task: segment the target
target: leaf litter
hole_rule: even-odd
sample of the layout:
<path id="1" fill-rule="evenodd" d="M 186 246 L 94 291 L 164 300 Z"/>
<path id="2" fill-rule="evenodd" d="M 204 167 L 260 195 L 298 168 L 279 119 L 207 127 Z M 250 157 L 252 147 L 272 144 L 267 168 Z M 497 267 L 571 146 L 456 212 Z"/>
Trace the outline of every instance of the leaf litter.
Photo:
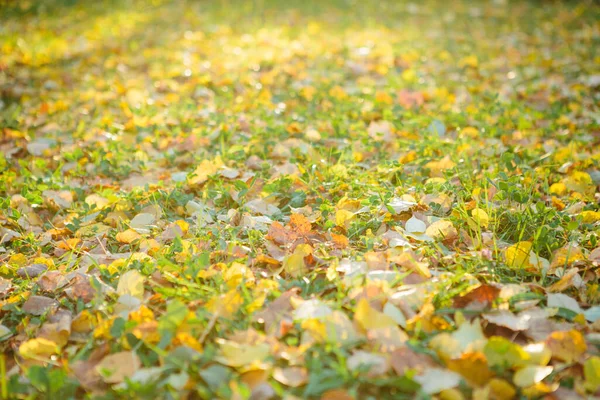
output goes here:
<path id="1" fill-rule="evenodd" d="M 0 334 L 3 397 L 20 398 L 305 398 L 338 399 L 435 397 L 441 399 L 586 398 L 600 395 L 600 291 L 600 156 L 598 8 L 588 2 L 459 2 L 448 8 L 438 1 L 421 4 L 397 2 L 338 4 L 311 1 L 282 7 L 274 2 L 110 2 L 103 4 L 57 1 L 2 4 L 0 40 Z"/>

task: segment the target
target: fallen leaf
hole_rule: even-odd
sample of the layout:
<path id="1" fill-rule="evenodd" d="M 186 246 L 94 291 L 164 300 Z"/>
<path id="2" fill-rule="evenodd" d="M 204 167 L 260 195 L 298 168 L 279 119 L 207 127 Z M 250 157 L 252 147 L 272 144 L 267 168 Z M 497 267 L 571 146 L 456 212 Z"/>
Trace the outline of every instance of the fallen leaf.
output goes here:
<path id="1" fill-rule="evenodd" d="M 391 317 L 372 308 L 367 299 L 363 297 L 359 301 L 354 315 L 354 319 L 363 330 L 376 329 L 397 326 L 397 322 Z"/>
<path id="2" fill-rule="evenodd" d="M 461 376 L 455 372 L 438 368 L 431 368 L 426 370 L 423 374 L 416 375 L 413 379 L 421 385 L 421 390 L 427 394 L 435 394 L 447 389 L 451 389 L 459 385 L 461 380 Z"/>
<path id="3" fill-rule="evenodd" d="M 34 338 L 22 343 L 19 347 L 19 353 L 22 357 L 30 359 L 46 359 L 55 354 L 59 354 L 60 350 L 57 344 L 47 339 L 41 338 Z"/>
<path id="4" fill-rule="evenodd" d="M 490 338 L 486 344 L 483 350 L 490 366 L 494 366 L 506 369 L 507 368 L 517 368 L 522 367 L 530 363 L 530 355 L 519 345 L 503 337 L 496 336 Z"/>
<path id="5" fill-rule="evenodd" d="M 138 357 L 134 352 L 128 351 L 124 351 L 111 354 L 102 359 L 95 367 L 95 369 L 102 377 L 105 382 L 111 384 L 123 382 L 127 378 L 131 378 L 137 370 L 141 367 L 141 363 Z"/>
<path id="6" fill-rule="evenodd" d="M 118 295 L 122 296 L 125 295 L 129 295 L 136 298 L 143 299 L 144 293 L 144 285 L 145 277 L 136 270 L 129 270 L 120 277 L 116 291 Z"/>
<path id="7" fill-rule="evenodd" d="M 355 398 L 348 393 L 345 389 L 331 389 L 326 391 L 321 395 L 320 400 L 355 400 Z"/>
<path id="8" fill-rule="evenodd" d="M 505 251 L 505 261 L 508 266 L 514 268 L 523 268 L 527 269 L 532 268 L 536 270 L 540 270 L 544 267 L 544 263 L 532 250 L 533 245 L 532 242 L 525 241 L 521 241 L 509 247 Z"/>
<path id="9" fill-rule="evenodd" d="M 407 346 L 394 350 L 391 355 L 390 362 L 391 360 L 391 365 L 396 373 L 401 377 L 411 370 L 415 370 L 419 374 L 436 365 L 432 358 L 426 354 L 416 352 Z"/>
<path id="10" fill-rule="evenodd" d="M 569 363 L 572 363 L 579 360 L 584 354 L 587 349 L 587 345 L 583 336 L 579 331 L 575 330 L 569 330 L 571 331 L 553 332 L 546 340 L 546 344 L 552 353 L 552 358 Z"/>
<path id="11" fill-rule="evenodd" d="M 47 271 L 48 267 L 47 265 L 43 264 L 32 264 L 32 265 L 25 267 L 19 268 L 17 271 L 17 275 L 22 278 L 33 278 L 38 276 Z"/>
<path id="12" fill-rule="evenodd" d="M 311 246 L 307 244 L 299 244 L 295 249 L 293 253 L 285 258 L 284 258 L 282 267 L 284 271 L 292 277 L 299 277 L 304 275 L 309 271 L 305 262 L 305 257 L 310 256 L 313 250 Z"/>
<path id="13" fill-rule="evenodd" d="M 35 315 L 42 315 L 48 311 L 54 310 L 58 307 L 59 303 L 54 299 L 43 296 L 30 296 L 27 300 L 22 306 L 22 310 L 27 313 Z"/>
<path id="14" fill-rule="evenodd" d="M 600 357 L 596 356 L 592 356 L 584 362 L 584 368 L 585 386 L 588 391 L 592 392 L 596 392 L 600 386 Z"/>
<path id="15" fill-rule="evenodd" d="M 454 299 L 454 308 L 483 309 L 491 306 L 498 297 L 501 291 L 498 287 L 486 284 L 483 284 L 470 291 L 466 294 Z"/>
<path id="16" fill-rule="evenodd" d="M 548 307 L 555 307 L 564 308 L 568 310 L 572 311 L 578 314 L 582 314 L 583 311 L 578 304 L 576 300 L 564 294 L 558 293 L 549 293 L 547 299 L 547 303 Z"/>
<path id="17" fill-rule="evenodd" d="M 480 208 L 476 208 L 471 211 L 471 214 L 473 218 L 477 225 L 481 226 L 483 229 L 487 229 L 488 226 L 490 222 L 490 218 L 486 211 Z"/>
<path id="18" fill-rule="evenodd" d="M 549 375 L 551 374 L 554 368 L 551 366 L 525 366 L 516 372 L 513 377 L 513 383 L 518 387 L 524 388 L 532 386 L 540 382 Z"/>
<path id="19" fill-rule="evenodd" d="M 468 352 L 463 354 L 458 358 L 452 359 L 447 361 L 447 368 L 458 373 L 470 384 L 476 386 L 481 386 L 488 382 L 495 374 L 489 369 L 486 357 L 482 352 Z"/>
<path id="20" fill-rule="evenodd" d="M 270 349 L 269 345 L 265 343 L 249 344 L 243 344 L 228 340 L 219 340 L 220 350 L 220 354 L 215 359 L 222 364 L 234 367 L 240 367 L 247 366 L 253 363 L 265 360 L 270 355 Z"/>
<path id="21" fill-rule="evenodd" d="M 118 242 L 126 244 L 130 244 L 142 238 L 140 234 L 134 230 L 132 229 L 126 229 L 128 230 L 118 233 L 115 237 L 115 238 Z"/>
<path id="22" fill-rule="evenodd" d="M 355 371 L 359 369 L 366 369 L 367 376 L 372 377 L 383 375 L 389 370 L 390 366 L 388 358 L 382 355 L 359 350 L 353 353 L 346 361 L 347 368 L 351 371 Z"/>
<path id="23" fill-rule="evenodd" d="M 194 186 L 200 186 L 204 184 L 208 179 L 210 175 L 215 175 L 223 165 L 220 157 L 217 157 L 213 160 L 204 159 L 188 177 L 188 184 Z"/>
<path id="24" fill-rule="evenodd" d="M 458 236 L 458 232 L 451 222 L 447 220 L 438 220 L 430 225 L 425 232 L 426 235 L 435 239 L 446 241 L 450 241 L 454 240 Z"/>
<path id="25" fill-rule="evenodd" d="M 302 367 L 288 367 L 286 368 L 276 368 L 273 372 L 273 378 L 282 384 L 291 387 L 300 387 L 308 382 L 308 373 L 306 369 Z"/>

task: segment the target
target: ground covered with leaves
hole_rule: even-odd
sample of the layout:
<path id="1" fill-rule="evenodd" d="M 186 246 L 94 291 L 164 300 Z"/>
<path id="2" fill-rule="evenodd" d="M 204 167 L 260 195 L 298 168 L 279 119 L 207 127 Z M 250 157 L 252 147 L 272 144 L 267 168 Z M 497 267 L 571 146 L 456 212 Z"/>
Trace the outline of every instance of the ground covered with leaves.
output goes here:
<path id="1" fill-rule="evenodd" d="M 498 1 L 476 3 L 313 1 L 128 2 L 9 2 L 0 8 L 0 398 L 376 399 L 382 398 L 503 399 L 523 398 L 576 399 L 600 394 L 600 204 L 600 10 L 597 3 Z"/>

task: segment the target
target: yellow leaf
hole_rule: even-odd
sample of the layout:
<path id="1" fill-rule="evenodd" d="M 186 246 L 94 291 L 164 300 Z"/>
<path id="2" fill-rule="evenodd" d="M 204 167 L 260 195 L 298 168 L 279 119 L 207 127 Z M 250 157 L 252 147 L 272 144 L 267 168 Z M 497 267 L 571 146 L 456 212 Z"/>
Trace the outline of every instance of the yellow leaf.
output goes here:
<path id="1" fill-rule="evenodd" d="M 387 93 L 383 91 L 377 91 L 375 95 L 375 101 L 379 103 L 392 104 L 393 102 L 393 98 Z"/>
<path id="2" fill-rule="evenodd" d="M 593 195 L 595 188 L 593 181 L 590 175 L 585 172 L 575 171 L 568 177 L 563 181 L 566 187 L 569 191 L 578 193 L 583 194 Z"/>
<path id="3" fill-rule="evenodd" d="M 102 338 L 107 339 L 111 337 L 110 332 L 112 326 L 114 321 L 114 317 L 110 318 L 109 318 L 102 320 L 101 318 L 98 322 L 94 330 L 93 334 L 94 338 Z"/>
<path id="4" fill-rule="evenodd" d="M 155 320 L 154 313 L 149 308 L 144 305 L 141 305 L 139 309 L 131 312 L 129 314 L 129 320 L 137 322 L 139 324 L 146 322 L 154 321 Z"/>
<path id="5" fill-rule="evenodd" d="M 93 316 L 88 310 L 84 310 L 74 318 L 71 324 L 71 330 L 74 332 L 83 333 L 87 333 L 92 331 L 97 324 L 97 320 L 95 316 Z"/>
<path id="6" fill-rule="evenodd" d="M 530 357 L 519 345 L 502 337 L 496 336 L 489 339 L 484 349 L 484 352 L 487 358 L 489 365 L 504 368 L 508 368 L 521 367 L 527 365 Z"/>
<path id="7" fill-rule="evenodd" d="M 434 337 L 429 343 L 429 347 L 436 351 L 442 359 L 448 360 L 458 358 L 466 352 L 478 352 L 483 350 L 487 340 L 483 334 L 479 319 L 475 319 L 471 322 L 466 321 L 461 324 L 457 330 L 451 333 L 443 332 Z"/>
<path id="8" fill-rule="evenodd" d="M 311 254 L 313 250 L 311 246 L 307 244 L 299 244 L 295 249 L 293 253 L 285 258 L 283 262 L 283 270 L 291 276 L 296 277 L 303 276 L 308 271 L 303 258 Z"/>
<path id="9" fill-rule="evenodd" d="M 592 392 L 596 392 L 600 386 L 600 357 L 596 356 L 592 356 L 585 361 L 584 366 L 585 386 L 588 391 Z"/>
<path id="10" fill-rule="evenodd" d="M 189 228 L 189 223 L 184 220 L 178 220 L 174 222 L 174 223 L 179 226 L 182 231 L 182 232 L 184 235 L 188 232 Z"/>
<path id="11" fill-rule="evenodd" d="M 533 245 L 532 242 L 526 241 L 521 241 L 509 247 L 505 251 L 505 261 L 507 266 L 514 268 L 536 269 L 537 270 L 547 267 L 547 260 L 545 260 L 536 255 L 532 250 Z"/>
<path id="12" fill-rule="evenodd" d="M 476 386 L 480 386 L 488 382 L 494 374 L 488 367 L 488 363 L 484 354 L 480 352 L 468 352 L 463 354 L 458 358 L 449 360 L 447 363 L 449 369 L 460 374 L 471 384 Z"/>
<path id="13" fill-rule="evenodd" d="M 479 136 L 479 131 L 477 128 L 469 126 L 468 126 L 464 128 L 459 132 L 463 135 L 465 135 L 472 138 L 477 138 L 475 137 Z"/>
<path id="14" fill-rule="evenodd" d="M 438 394 L 438 398 L 441 400 L 464 400 L 465 398 L 459 389 L 453 388 L 450 389 L 446 389 L 442 391 Z"/>
<path id="15" fill-rule="evenodd" d="M 516 391 L 512 385 L 508 382 L 502 379 L 494 378 L 490 380 L 487 386 L 493 399 L 500 400 L 509 400 L 513 399 L 516 395 Z"/>
<path id="16" fill-rule="evenodd" d="M 253 273 L 246 265 L 236 262 L 234 262 L 229 268 L 224 271 L 222 276 L 228 287 L 232 288 L 234 287 L 238 287 L 242 282 L 245 279 L 247 286 L 254 286 L 255 278 Z"/>
<path id="17" fill-rule="evenodd" d="M 136 270 L 129 270 L 120 277 L 117 288 L 117 293 L 119 296 L 126 295 L 130 295 L 139 299 L 143 299 L 144 291 L 144 277 Z"/>
<path id="18" fill-rule="evenodd" d="M 148 253 L 153 254 L 160 249 L 161 245 L 159 242 L 154 239 L 142 239 L 139 244 L 139 246 L 140 250 L 150 252 Z"/>
<path id="19" fill-rule="evenodd" d="M 344 89 L 340 86 L 335 86 L 331 88 L 328 95 L 338 100 L 342 100 L 347 98 L 349 96 L 348 95 Z"/>
<path id="20" fill-rule="evenodd" d="M 571 330 L 569 331 L 558 331 L 551 333 L 546 342 L 548 347 L 552 353 L 552 358 L 569 363 L 577 361 L 583 356 L 587 348 L 585 340 L 582 334 L 576 330 Z"/>
<path id="21" fill-rule="evenodd" d="M 335 217 L 336 225 L 342 227 L 347 228 L 350 224 L 350 223 L 355 216 L 355 214 L 354 213 L 344 209 L 338 209 L 336 212 Z"/>
<path id="22" fill-rule="evenodd" d="M 463 58 L 459 61 L 459 66 L 464 67 L 478 68 L 478 60 L 477 56 L 473 55 L 470 55 Z"/>
<path id="23" fill-rule="evenodd" d="M 600 212 L 594 211 L 584 211 L 579 215 L 581 215 L 583 222 L 589 224 L 594 223 L 600 221 Z"/>
<path id="24" fill-rule="evenodd" d="M 266 343 L 251 344 L 239 343 L 232 341 L 219 339 L 220 349 L 220 355 L 216 357 L 216 360 L 221 363 L 233 367 L 240 367 L 245 366 L 262 361 L 268 357 L 270 353 L 270 346 Z"/>
<path id="25" fill-rule="evenodd" d="M 118 233 L 115 237 L 118 242 L 126 244 L 130 244 L 135 241 L 141 238 L 141 235 L 136 232 L 135 230 L 131 229 L 127 229 L 126 231 Z"/>
<path id="26" fill-rule="evenodd" d="M 430 225 L 425 232 L 426 235 L 432 237 L 430 238 L 438 239 L 443 241 L 456 239 L 455 238 L 459 235 L 456 229 L 450 221 L 446 220 L 438 220 Z"/>
<path id="27" fill-rule="evenodd" d="M 425 164 L 425 168 L 430 169 L 430 175 L 433 177 L 443 177 L 445 171 L 453 168 L 457 165 L 449 158 L 451 157 L 447 156 L 442 159 L 437 161 L 431 161 Z"/>
<path id="28" fill-rule="evenodd" d="M 252 313 L 260 309 L 261 309 L 265 302 L 267 296 L 267 292 L 258 293 L 255 291 L 253 295 L 253 299 L 251 303 L 247 305 L 246 309 L 248 313 Z"/>
<path id="29" fill-rule="evenodd" d="M 222 317 L 227 318 L 231 318 L 239 309 L 243 303 L 243 299 L 240 293 L 237 288 L 233 288 L 225 294 L 216 296 L 211 299 L 206 305 L 206 307 L 210 312 L 217 313 Z"/>
<path id="30" fill-rule="evenodd" d="M 570 243 L 565 246 L 559 249 L 554 253 L 550 267 L 551 271 L 561 267 L 567 267 L 578 261 L 585 259 L 584 255 L 580 247 L 573 243 Z"/>
<path id="31" fill-rule="evenodd" d="M 27 341 L 21 344 L 19 348 L 19 352 L 22 357 L 32 359 L 45 359 L 49 357 L 54 354 L 58 354 L 60 350 L 57 344 L 50 340 L 43 338 L 35 338 Z"/>
<path id="32" fill-rule="evenodd" d="M 91 194 L 85 198 L 85 202 L 93 208 L 99 209 L 103 209 L 104 208 L 110 203 L 109 200 L 97 194 Z"/>
<path id="33" fill-rule="evenodd" d="M 9 261 L 8 259 L 8 264 L 14 267 L 20 267 L 24 266 L 27 262 L 27 258 L 24 254 L 20 253 L 18 253 L 10 256 Z"/>
<path id="34" fill-rule="evenodd" d="M 417 79 L 417 75 L 415 71 L 412 69 L 407 69 L 403 71 L 401 75 L 403 80 L 407 81 L 408 82 L 412 82 L 416 80 Z"/>
<path id="35" fill-rule="evenodd" d="M 490 219 L 488 213 L 483 210 L 479 208 L 476 208 L 472 210 L 472 216 L 476 223 L 480 225 L 484 229 L 488 227 Z"/>
<path id="36" fill-rule="evenodd" d="M 326 331 L 326 326 L 324 322 L 316 318 L 310 318 L 302 321 L 301 323 L 301 327 L 305 332 L 310 334 L 311 338 L 318 342 L 324 341 L 327 336 Z"/>
<path id="37" fill-rule="evenodd" d="M 186 332 L 180 332 L 176 334 L 174 340 L 174 344 L 184 345 L 193 349 L 199 352 L 203 351 L 203 346 L 198 340 Z"/>
<path id="38" fill-rule="evenodd" d="M 523 241 L 515 244 L 506 249 L 505 256 L 506 264 L 511 267 L 515 268 L 519 268 L 524 267 L 528 265 L 529 254 L 532 248 L 532 242 Z"/>
<path id="39" fill-rule="evenodd" d="M 354 316 L 354 320 L 365 330 L 383 328 L 393 326 L 397 326 L 396 322 L 393 318 L 374 309 L 370 306 L 368 301 L 366 298 L 362 298 L 358 303 Z"/>
<path id="40" fill-rule="evenodd" d="M 522 391 L 523 396 L 530 399 L 539 398 L 543 398 L 544 395 L 549 394 L 557 390 L 560 385 L 558 382 L 551 384 L 547 384 L 543 382 L 539 382 L 527 388 L 523 388 Z"/>
<path id="41" fill-rule="evenodd" d="M 206 159 L 202 161 L 188 179 L 188 183 L 191 185 L 197 185 L 199 186 L 203 184 L 207 181 L 209 176 L 217 173 L 223 163 L 220 157 L 217 157 L 213 160 L 208 160 Z"/>
<path id="42" fill-rule="evenodd" d="M 561 182 L 557 182 L 559 183 L 555 183 L 550 186 L 549 191 L 550 194 L 554 194 L 558 196 L 561 196 L 567 193 L 567 188 L 565 184 Z"/>

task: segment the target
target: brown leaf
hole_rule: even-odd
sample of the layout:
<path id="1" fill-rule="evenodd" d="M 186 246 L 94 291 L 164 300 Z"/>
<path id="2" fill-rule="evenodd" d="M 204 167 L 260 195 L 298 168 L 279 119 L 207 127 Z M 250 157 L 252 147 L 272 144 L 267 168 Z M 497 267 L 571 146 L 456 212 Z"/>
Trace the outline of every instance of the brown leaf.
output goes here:
<path id="1" fill-rule="evenodd" d="M 57 308 L 59 304 L 56 300 L 48 297 L 42 296 L 32 296 L 22 305 L 22 310 L 27 313 L 35 315 L 42 315 L 46 312 L 53 309 Z"/>
<path id="2" fill-rule="evenodd" d="M 78 381 L 86 390 L 93 391 L 98 391 L 102 389 L 106 386 L 103 381 L 101 376 L 97 371 L 95 367 L 108 353 L 111 350 L 108 344 L 104 343 L 92 351 L 88 359 L 84 361 L 76 361 L 71 365 L 71 369 Z"/>
<path id="3" fill-rule="evenodd" d="M 123 351 L 106 356 L 102 361 L 95 366 L 95 370 L 101 375 L 106 383 L 118 383 L 123 382 L 126 378 L 130 377 L 139 369 L 141 364 L 139 359 L 135 353 L 130 351 Z"/>
<path id="4" fill-rule="evenodd" d="M 277 222 L 273 222 L 269 228 L 268 233 L 266 238 L 273 241 L 278 244 L 286 244 L 291 242 L 295 240 L 298 236 L 293 232 L 292 232 L 287 229 L 280 223 L 276 221 Z"/>
<path id="5" fill-rule="evenodd" d="M 52 292 L 68 284 L 68 279 L 60 271 L 55 270 L 49 271 L 40 276 L 36 284 L 44 291 L 48 292 Z"/>
<path id="6" fill-rule="evenodd" d="M 91 285 L 90 277 L 85 275 L 78 274 L 73 278 L 72 283 L 71 291 L 68 293 L 69 297 L 76 299 L 81 299 L 84 303 L 88 303 L 94 298 L 96 294 L 96 290 Z"/>
<path id="7" fill-rule="evenodd" d="M 61 309 L 49 317 L 47 322 L 40 328 L 39 336 L 50 340 L 56 343 L 61 347 L 67 344 L 71 331 L 72 316 L 70 311 Z"/>
<path id="8" fill-rule="evenodd" d="M 268 334 L 274 334 L 278 337 L 278 332 L 274 331 L 278 328 L 278 323 L 285 315 L 289 314 L 292 309 L 292 305 L 290 299 L 298 293 L 299 289 L 294 288 L 287 291 L 270 303 L 262 310 L 254 315 L 254 319 L 265 324 L 265 332 Z"/>
<path id="9" fill-rule="evenodd" d="M 436 364 L 432 358 L 426 354 L 416 352 L 407 346 L 396 350 L 391 355 L 391 365 L 395 372 L 400 376 L 405 375 L 408 370 L 415 370 L 419 373 L 428 368 L 436 366 Z"/>
<path id="10" fill-rule="evenodd" d="M 32 265 L 25 267 L 19 268 L 17 271 L 17 275 L 22 278 L 26 279 L 27 278 L 33 278 L 38 276 L 45 272 L 48 268 L 45 264 L 32 264 Z"/>
<path id="11" fill-rule="evenodd" d="M 405 108 L 409 109 L 413 107 L 418 107 L 424 104 L 425 99 L 422 93 L 418 91 L 413 91 L 402 89 L 397 94 L 397 99 L 399 104 Z"/>
<path id="12" fill-rule="evenodd" d="M 8 280 L 1 277 L 0 278 L 0 298 L 1 298 L 5 297 L 12 287 L 12 285 L 11 281 Z"/>
<path id="13" fill-rule="evenodd" d="M 481 310 L 490 307 L 500 294 L 501 289 L 495 286 L 483 284 L 463 295 L 454 299 L 454 308 L 465 308 Z"/>
<path id="14" fill-rule="evenodd" d="M 320 235 L 312 231 L 312 226 L 310 221 L 302 214 L 295 213 L 291 215 L 289 224 L 285 227 L 280 222 L 273 222 L 269 228 L 267 237 L 266 238 L 278 244 L 282 245 L 302 243 L 310 243 L 316 240 L 320 239 Z"/>
<path id="15" fill-rule="evenodd" d="M 355 398 L 348 393 L 345 389 L 332 389 L 323 393 L 320 399 L 321 400 L 354 400 Z"/>

